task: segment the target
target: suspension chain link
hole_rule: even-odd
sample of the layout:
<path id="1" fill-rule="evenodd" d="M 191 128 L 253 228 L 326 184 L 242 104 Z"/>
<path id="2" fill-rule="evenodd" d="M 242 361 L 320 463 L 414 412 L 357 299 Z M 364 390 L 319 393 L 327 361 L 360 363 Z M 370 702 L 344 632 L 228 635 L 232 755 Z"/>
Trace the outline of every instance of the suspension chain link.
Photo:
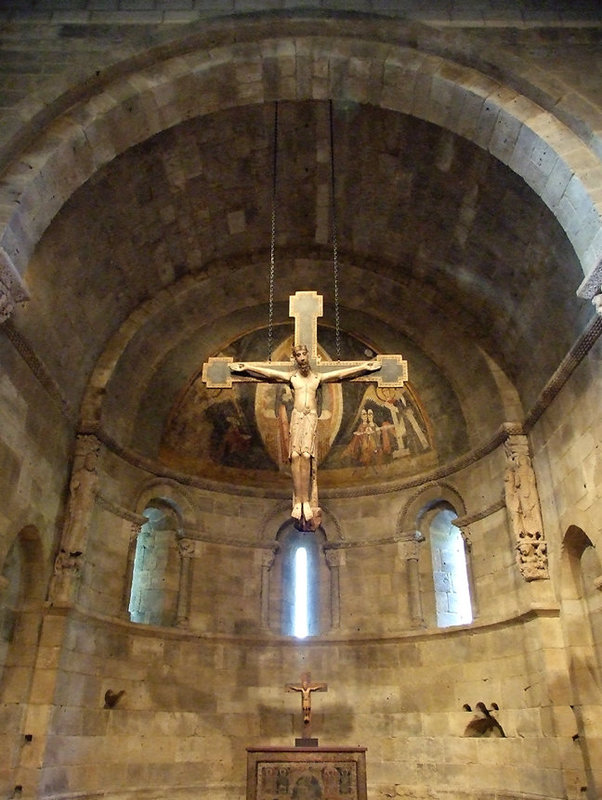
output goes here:
<path id="1" fill-rule="evenodd" d="M 332 227 L 333 263 L 334 296 L 335 314 L 335 332 L 336 354 L 337 361 L 341 361 L 340 332 L 339 295 L 339 283 L 338 279 L 339 275 L 338 254 L 337 226 L 336 207 L 336 199 L 334 139 L 333 103 L 330 99 L 329 105 L 330 139 L 331 183 L 331 205 Z"/>
<path id="2" fill-rule="evenodd" d="M 272 182 L 271 234 L 270 235 L 270 257 L 269 280 L 269 298 L 268 321 L 268 362 L 272 360 L 273 338 L 274 289 L 275 270 L 276 217 L 277 183 L 278 128 L 278 101 L 274 103 L 273 145 Z"/>

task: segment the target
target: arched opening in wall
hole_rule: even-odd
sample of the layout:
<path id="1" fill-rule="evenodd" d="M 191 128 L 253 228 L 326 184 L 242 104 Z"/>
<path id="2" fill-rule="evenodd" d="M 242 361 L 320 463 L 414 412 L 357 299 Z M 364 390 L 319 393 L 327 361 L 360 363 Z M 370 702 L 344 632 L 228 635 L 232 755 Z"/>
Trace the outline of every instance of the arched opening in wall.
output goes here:
<path id="1" fill-rule="evenodd" d="M 279 632 L 284 635 L 299 638 L 318 635 L 331 627 L 330 588 L 329 570 L 326 563 L 324 552 L 325 536 L 322 530 L 308 533 L 297 530 L 292 522 L 285 524 L 277 534 L 278 551 L 273 568 L 273 596 L 271 606 L 273 610 L 272 619 L 277 619 Z"/>
<path id="2" fill-rule="evenodd" d="M 22 729 L 30 693 L 47 579 L 43 564 L 42 547 L 37 529 L 33 526 L 27 526 L 21 530 L 8 551 L 0 577 L 0 701 L 3 711 L 3 759 L 3 766 L 11 771 L 17 767 L 22 746 Z"/>
<path id="3" fill-rule="evenodd" d="M 449 503 L 442 501 L 431 506 L 424 516 L 420 527 L 430 544 L 435 599 L 436 621 L 439 627 L 470 624 L 473 620 L 473 613 L 469 578 L 468 555 L 464 539 L 460 530 L 454 523 L 458 515 L 454 508 Z"/>
<path id="4" fill-rule="evenodd" d="M 177 547 L 177 537 L 181 529 L 180 513 L 160 498 L 149 502 L 142 514 L 147 520 L 142 526 L 136 538 L 128 611 L 132 622 L 152 625 L 169 626 L 174 625 L 176 620 L 179 585 L 179 563 L 180 559 Z"/>
<path id="5" fill-rule="evenodd" d="M 593 544 L 585 532 L 576 526 L 570 526 L 563 539 L 561 581 L 561 599 L 563 627 L 569 651 L 571 677 L 578 702 L 600 702 L 600 692 L 602 661 L 602 565 Z"/>
<path id="6" fill-rule="evenodd" d="M 572 698 L 571 707 L 575 716 L 579 744 L 583 757 L 587 780 L 587 799 L 599 798 L 602 787 L 596 777 L 600 755 L 590 751 L 590 743 L 599 739 L 598 721 L 602 710 L 602 565 L 592 541 L 582 529 L 576 526 L 569 526 L 563 540 L 561 567 L 561 619 L 569 666 Z"/>

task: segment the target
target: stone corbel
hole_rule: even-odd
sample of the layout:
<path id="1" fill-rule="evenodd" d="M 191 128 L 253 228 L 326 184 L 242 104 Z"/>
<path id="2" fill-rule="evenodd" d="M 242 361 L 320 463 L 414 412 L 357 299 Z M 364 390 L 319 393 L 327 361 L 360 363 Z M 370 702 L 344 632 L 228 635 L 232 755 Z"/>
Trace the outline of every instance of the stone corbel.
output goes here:
<path id="1" fill-rule="evenodd" d="M 28 300 L 29 296 L 11 259 L 4 249 L 0 246 L 0 324 L 5 323 L 13 313 L 17 304 Z"/>
<path id="2" fill-rule="evenodd" d="M 592 303 L 598 315 L 602 317 L 602 287 L 600 287 L 600 290 L 594 295 L 592 299 Z"/>

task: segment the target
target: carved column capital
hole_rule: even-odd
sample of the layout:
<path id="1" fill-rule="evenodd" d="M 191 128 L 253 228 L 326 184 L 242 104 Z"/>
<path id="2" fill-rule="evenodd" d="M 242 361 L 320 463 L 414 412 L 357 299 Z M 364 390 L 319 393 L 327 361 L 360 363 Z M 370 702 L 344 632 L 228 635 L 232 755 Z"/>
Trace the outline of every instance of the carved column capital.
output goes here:
<path id="1" fill-rule="evenodd" d="M 325 549 L 324 554 L 327 566 L 331 569 L 334 568 L 339 568 L 345 565 L 346 562 L 345 551 L 341 549 Z"/>
<path id="2" fill-rule="evenodd" d="M 465 525 L 460 527 L 459 528 L 462 538 L 464 542 L 466 552 L 470 553 L 472 550 L 472 543 L 471 532 L 468 526 Z"/>
<path id="3" fill-rule="evenodd" d="M 278 544 L 275 544 L 262 548 L 260 552 L 261 564 L 262 568 L 266 570 L 270 570 L 274 563 L 275 557 L 279 549 Z"/>
<path id="4" fill-rule="evenodd" d="M 178 538 L 177 543 L 178 551 L 181 558 L 190 558 L 194 556 L 196 552 L 196 544 L 195 540 L 190 539 L 186 538 Z"/>
<path id="5" fill-rule="evenodd" d="M 412 532 L 412 537 L 403 539 L 397 541 L 397 550 L 399 558 L 406 561 L 412 560 L 414 561 L 418 561 L 420 556 L 420 546 L 424 541 L 424 537 L 417 531 Z"/>
<path id="6" fill-rule="evenodd" d="M 142 526 L 143 523 L 134 522 L 130 522 L 130 541 L 135 540 L 141 532 Z"/>

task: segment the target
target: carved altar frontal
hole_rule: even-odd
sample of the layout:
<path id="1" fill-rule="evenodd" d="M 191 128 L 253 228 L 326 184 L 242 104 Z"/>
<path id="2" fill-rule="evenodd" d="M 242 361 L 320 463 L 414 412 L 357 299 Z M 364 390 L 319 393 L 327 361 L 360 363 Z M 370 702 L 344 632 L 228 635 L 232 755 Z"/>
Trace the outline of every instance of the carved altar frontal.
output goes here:
<path id="1" fill-rule="evenodd" d="M 305 747 L 285 748 L 272 747 L 268 748 L 247 748 L 247 800 L 334 800 L 367 800 L 365 747 Z"/>

